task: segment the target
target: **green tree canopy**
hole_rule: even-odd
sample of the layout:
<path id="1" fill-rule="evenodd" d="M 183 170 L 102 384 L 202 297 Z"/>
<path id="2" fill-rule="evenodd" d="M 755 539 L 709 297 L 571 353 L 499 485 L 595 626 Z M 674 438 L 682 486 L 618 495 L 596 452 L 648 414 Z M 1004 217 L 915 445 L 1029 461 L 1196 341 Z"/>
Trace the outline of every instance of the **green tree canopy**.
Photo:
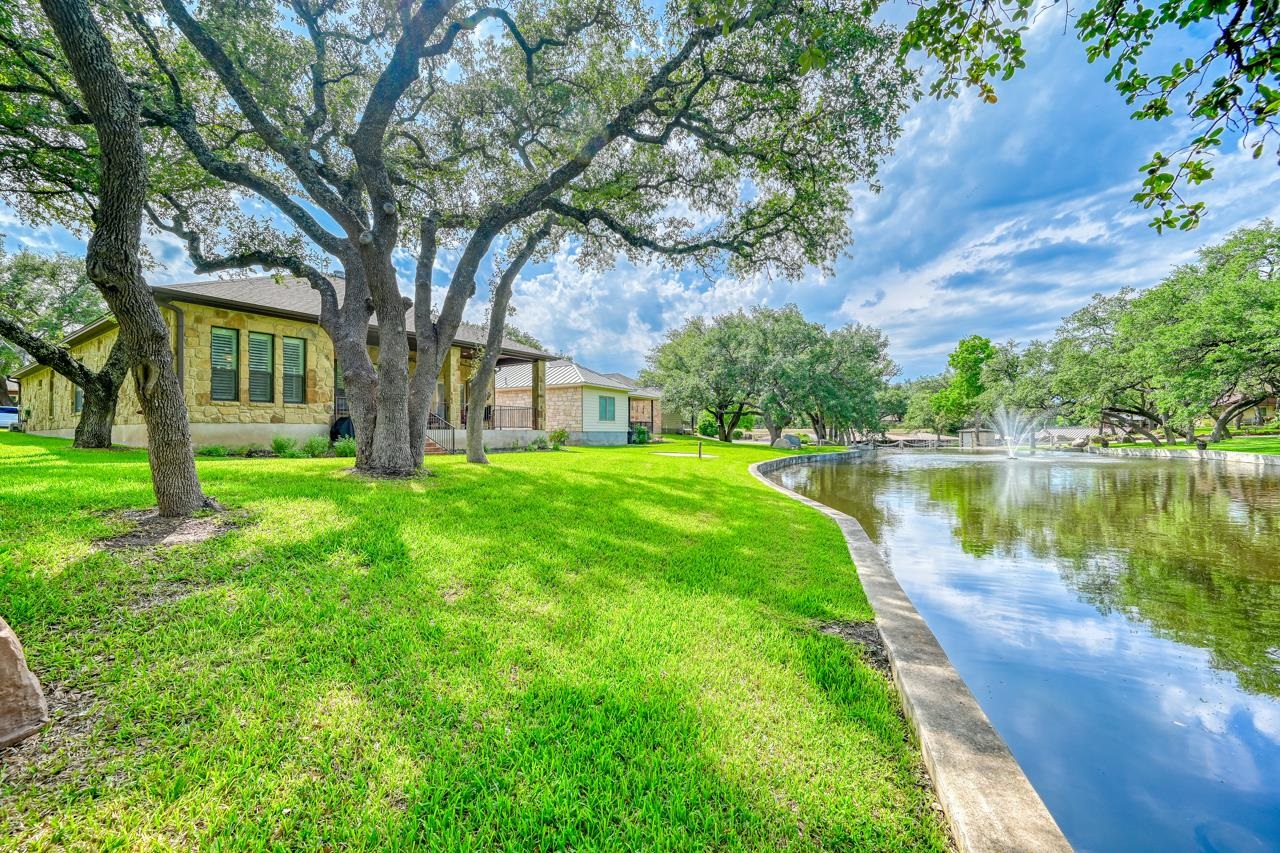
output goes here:
<path id="1" fill-rule="evenodd" d="M 852 187 L 873 182 L 915 89 L 893 29 L 873 22 L 874 3 L 771 0 L 751 5 L 534 0 L 491 6 L 453 2 L 267 2 L 155 0 L 104 7 L 110 37 L 140 97 L 155 164 L 149 208 L 152 225 L 182 237 L 200 273 L 259 266 L 289 271 L 308 280 L 322 298 L 321 322 L 335 341 L 360 445 L 358 467 L 404 474 L 413 465 L 438 370 L 476 287 L 477 270 L 491 251 L 518 246 L 552 216 L 549 244 L 572 233 L 587 264 L 611 265 L 616 254 L 739 274 L 766 270 L 794 278 L 809 266 L 827 267 L 846 245 Z M 0 56 L 10 76 L 1 92 L 27 112 L 27 128 L 9 128 L 10 143 L 37 160 L 61 133 L 80 151 L 94 144 L 74 139 L 81 104 L 27 0 L 19 0 L 1 23 Z M 396 269 L 416 264 L 413 305 L 405 303 Z M 379 324 L 379 366 L 375 373 L 365 345 L 369 320 Z M 415 311 L 417 371 L 409 372 L 406 311 Z M 9 191 L 31 195 L 38 173 Z"/>
<path id="2" fill-rule="evenodd" d="M 106 310 L 104 300 L 85 274 L 83 261 L 63 253 L 43 255 L 25 249 L 9 254 L 0 241 L 0 312 L 31 334 L 53 344 L 59 343 L 66 333 L 101 316 Z M 9 376 L 30 357 L 23 348 L 0 336 L 0 376 Z"/>
<path id="3" fill-rule="evenodd" d="M 985 364 L 996 356 L 996 349 L 988 338 L 977 335 L 972 335 L 960 341 L 948 359 L 950 372 L 947 384 L 936 396 L 932 403 L 933 407 L 943 419 L 950 423 L 965 423 L 971 421 L 979 410 L 985 390 L 983 379 Z"/>
<path id="4" fill-rule="evenodd" d="M 954 418 L 937 406 L 937 402 L 948 385 L 949 378 L 944 374 L 913 380 L 905 385 L 908 396 L 908 402 L 903 418 L 903 427 L 912 430 L 928 430 L 936 435 L 951 434 L 963 426 L 963 421 Z"/>
<path id="5" fill-rule="evenodd" d="M 775 440 L 783 427 L 798 422 L 809 424 L 819 439 L 852 438 L 854 434 L 878 431 L 881 415 L 879 396 L 898 368 L 888 356 L 888 339 L 879 329 L 854 323 L 832 331 L 806 320 L 795 305 L 777 309 L 762 307 L 720 315 L 709 321 L 696 317 L 668 334 L 666 341 L 649 354 L 645 381 L 663 387 L 663 404 L 683 410 L 705 411 L 716 423 L 720 439 L 727 440 L 743 420 L 759 414 Z"/>

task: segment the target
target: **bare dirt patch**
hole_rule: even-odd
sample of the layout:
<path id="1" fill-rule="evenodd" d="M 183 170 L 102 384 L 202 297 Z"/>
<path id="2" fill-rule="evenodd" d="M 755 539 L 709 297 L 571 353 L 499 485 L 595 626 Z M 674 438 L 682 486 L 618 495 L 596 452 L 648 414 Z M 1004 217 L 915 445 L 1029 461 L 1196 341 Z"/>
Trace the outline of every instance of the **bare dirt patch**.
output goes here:
<path id="1" fill-rule="evenodd" d="M 874 669 L 886 675 L 891 675 L 891 667 L 886 645 L 874 621 L 832 621 L 819 624 L 817 629 L 822 633 L 838 637 L 858 647 L 865 661 Z"/>
<path id="2" fill-rule="evenodd" d="M 159 607 L 174 603 L 197 592 L 201 587 L 189 583 L 160 581 L 152 585 L 147 593 L 130 601 L 128 607 L 131 614 L 138 615 Z"/>
<path id="3" fill-rule="evenodd" d="M 91 691 L 75 689 L 67 684 L 46 684 L 45 691 L 51 721 L 40 731 L 18 744 L 0 750 L 0 763 L 8 780 L 19 784 L 54 786 L 81 778 L 98 760 L 91 736 L 101 716 L 98 702 Z"/>
<path id="4" fill-rule="evenodd" d="M 441 597 L 446 604 L 453 604 L 460 600 L 468 593 L 469 589 L 465 584 L 455 584 L 440 591 Z"/>
<path id="5" fill-rule="evenodd" d="M 112 515 L 118 519 L 134 522 L 134 527 L 122 534 L 97 540 L 94 545 L 100 550 L 110 551 L 157 548 L 199 543 L 239 526 L 241 519 L 237 514 L 223 512 L 204 514 L 180 518 L 161 517 L 155 508 L 144 510 L 126 510 Z"/>

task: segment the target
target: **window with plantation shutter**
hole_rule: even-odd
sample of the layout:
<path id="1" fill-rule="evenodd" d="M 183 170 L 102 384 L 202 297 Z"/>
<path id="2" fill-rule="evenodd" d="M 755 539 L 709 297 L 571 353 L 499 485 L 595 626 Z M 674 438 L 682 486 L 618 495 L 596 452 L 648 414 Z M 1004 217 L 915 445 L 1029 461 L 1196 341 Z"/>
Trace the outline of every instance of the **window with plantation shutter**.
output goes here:
<path id="1" fill-rule="evenodd" d="M 285 403 L 305 403 L 306 343 L 304 339 L 284 336 L 282 353 L 283 385 L 283 399 Z"/>
<path id="2" fill-rule="evenodd" d="M 613 397 L 601 395 L 599 398 L 599 419 L 602 421 L 611 421 L 615 420 L 616 412 L 615 406 L 616 402 Z"/>
<path id="3" fill-rule="evenodd" d="M 249 398 L 251 402 L 272 402 L 274 386 L 273 365 L 274 335 L 255 332 L 249 332 Z"/>
<path id="4" fill-rule="evenodd" d="M 232 401 L 238 400 L 239 380 L 239 336 L 236 330 L 217 327 L 212 327 L 211 332 L 211 400 Z"/>

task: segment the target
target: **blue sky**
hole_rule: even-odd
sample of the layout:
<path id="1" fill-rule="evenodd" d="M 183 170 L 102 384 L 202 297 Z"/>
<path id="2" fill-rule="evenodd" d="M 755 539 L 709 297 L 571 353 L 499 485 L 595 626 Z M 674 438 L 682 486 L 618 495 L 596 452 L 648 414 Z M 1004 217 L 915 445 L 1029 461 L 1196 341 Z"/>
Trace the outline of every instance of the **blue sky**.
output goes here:
<path id="1" fill-rule="evenodd" d="M 1138 168 L 1155 149 L 1172 150 L 1186 126 L 1132 122 L 1131 109 L 1105 81 L 1105 67 L 1086 63 L 1083 46 L 1049 15 L 1030 34 L 1028 68 L 1002 87 L 997 105 L 980 104 L 976 98 L 918 104 L 906 118 L 905 132 L 881 174 L 882 193 L 860 192 L 852 223 L 853 243 L 829 279 L 812 275 L 797 283 L 759 279 L 707 281 L 697 276 L 623 265 L 608 273 L 580 272 L 567 251 L 522 280 L 515 297 L 516 321 L 554 348 L 569 352 L 599 370 L 635 371 L 666 329 L 688 317 L 758 304 L 797 303 L 808 317 L 832 326 L 855 320 L 884 327 L 905 378 L 939 371 L 957 340 L 975 332 L 999 341 L 1050 336 L 1061 317 L 1083 304 L 1093 293 L 1154 284 L 1175 264 L 1191 259 L 1196 247 L 1266 216 L 1280 217 L 1280 174 L 1269 156 L 1257 162 L 1236 149 L 1217 157 L 1218 179 L 1195 195 L 1210 204 L 1207 219 L 1196 232 L 1158 234 L 1147 225 L 1152 215 L 1128 201 L 1141 183 Z"/>
<path id="2" fill-rule="evenodd" d="M 1084 303 L 1093 293 L 1154 284 L 1175 264 L 1191 259 L 1195 247 L 1267 216 L 1280 219 L 1280 173 L 1269 156 L 1255 162 L 1241 150 L 1224 151 L 1217 159 L 1218 178 L 1195 195 L 1210 205 L 1206 220 L 1196 232 L 1158 234 L 1146 224 L 1151 216 L 1128 201 L 1139 185 L 1138 167 L 1155 149 L 1171 150 L 1185 137 L 1185 126 L 1133 122 L 1121 97 L 1104 80 L 1106 68 L 1085 62 L 1082 46 L 1049 15 L 1029 34 L 1029 67 L 1000 89 L 1000 103 L 987 106 L 970 97 L 948 102 L 922 101 L 908 114 L 896 152 L 881 172 L 882 193 L 858 192 L 851 247 L 830 278 L 811 274 L 801 281 L 719 279 L 621 263 L 609 272 L 579 269 L 571 246 L 528 270 L 515 289 L 515 322 L 556 351 L 568 352 L 595 370 L 637 372 L 664 331 L 694 315 L 708 315 L 758 304 L 797 303 L 809 318 L 833 326 L 856 320 L 884 328 L 905 377 L 937 372 L 958 339 L 977 332 L 999 341 L 1049 336 L 1062 316 Z M 0 206 L 0 228 L 11 246 L 83 250 L 74 236 L 58 228 L 27 228 Z M 150 239 L 159 266 L 149 274 L 155 283 L 192 279 L 189 263 L 173 240 Z M 483 318 L 487 300 L 483 288 L 469 311 L 472 319 Z"/>

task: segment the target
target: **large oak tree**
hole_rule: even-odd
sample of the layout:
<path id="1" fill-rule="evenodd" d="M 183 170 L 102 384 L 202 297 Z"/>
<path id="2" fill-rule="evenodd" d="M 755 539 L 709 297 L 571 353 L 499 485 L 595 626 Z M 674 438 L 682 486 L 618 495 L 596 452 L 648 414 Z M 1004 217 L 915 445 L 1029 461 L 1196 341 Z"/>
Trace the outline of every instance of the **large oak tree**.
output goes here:
<path id="1" fill-rule="evenodd" d="M 147 191 L 147 159 L 143 144 L 138 96 L 121 71 L 111 45 L 85 0 L 41 0 L 41 7 L 51 27 L 83 105 L 76 110 L 75 120 L 92 125 L 91 138 L 97 167 L 88 196 L 93 199 L 92 230 L 86 252 L 86 272 L 115 315 L 126 350 L 147 429 L 153 487 L 161 516 L 182 516 L 208 504 L 198 482 L 182 386 L 174 369 L 174 357 L 168 328 L 142 275 L 140 238 L 143 212 Z M 74 98 L 63 87 L 59 92 L 38 88 L 18 94 Z"/>
<path id="2" fill-rule="evenodd" d="M 617 252 L 741 274 L 762 271 L 788 276 L 831 261 L 846 244 L 851 185 L 872 179 L 913 93 L 912 77 L 897 58 L 895 33 L 869 23 L 866 3 L 767 0 L 751 5 L 673 3 L 663 11 L 639 2 L 532 0 L 487 6 L 456 2 L 297 0 L 287 4 L 161 0 L 157 9 L 131 3 L 116 14 L 116 36 L 128 46 L 156 151 L 172 177 L 150 206 L 152 222 L 183 237 L 201 273 L 257 266 L 287 270 L 308 280 L 321 296 L 321 323 L 334 341 L 355 421 L 359 470 L 405 475 L 421 463 L 422 438 L 438 372 L 490 254 L 505 245 L 512 257 L 548 216 L 578 240 L 584 262 L 610 264 Z M 368 324 L 380 327 L 377 370 L 366 349 Z M 416 329 L 416 370 L 410 370 L 409 311 Z M 402 295 L 401 279 L 413 280 L 413 298 Z"/>

